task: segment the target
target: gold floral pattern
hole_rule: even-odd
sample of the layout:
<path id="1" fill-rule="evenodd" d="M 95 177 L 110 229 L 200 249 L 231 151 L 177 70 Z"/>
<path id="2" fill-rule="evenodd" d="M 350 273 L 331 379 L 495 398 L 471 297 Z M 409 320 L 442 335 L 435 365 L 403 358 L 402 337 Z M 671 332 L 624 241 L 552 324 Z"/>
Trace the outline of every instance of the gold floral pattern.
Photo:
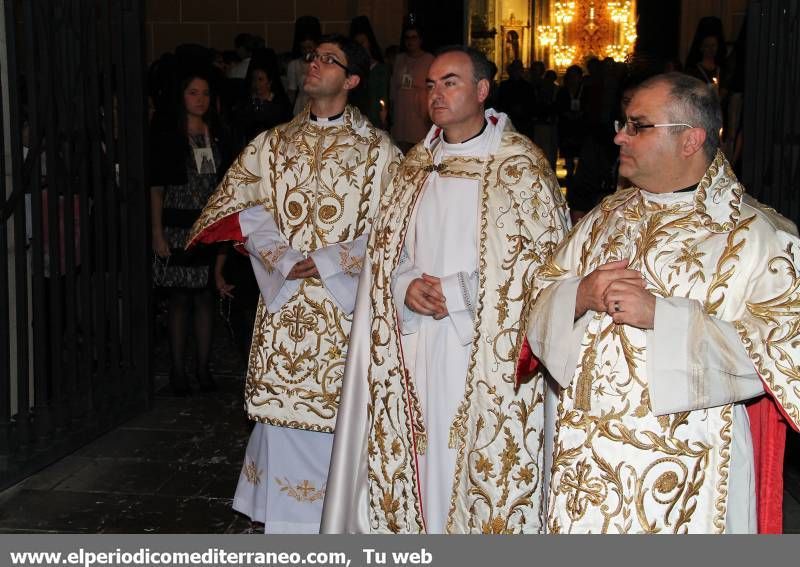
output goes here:
<path id="1" fill-rule="evenodd" d="M 646 360 L 647 332 L 632 327 L 615 325 L 607 314 L 598 314 L 588 322 L 571 386 L 561 390 L 556 415 L 556 432 L 547 519 L 548 531 L 559 533 L 716 533 L 725 531 L 730 468 L 732 406 L 728 405 L 658 417 L 651 412 Z M 793 252 L 797 249 L 797 237 L 775 229 L 786 224 L 774 212 L 748 203 L 723 156 L 718 154 L 692 199 L 647 199 L 636 187 L 618 191 L 588 215 L 536 276 L 533 294 L 562 279 L 585 275 L 608 261 L 628 257 L 631 268 L 643 272 L 649 291 L 659 297 L 684 297 L 696 300 L 706 315 L 734 323 L 758 370 L 788 415 L 799 416 L 800 380 L 797 338 L 800 333 L 800 281 Z M 543 305 L 534 305 L 531 317 L 535 317 Z"/>
<path id="2" fill-rule="evenodd" d="M 351 255 L 351 250 L 347 247 L 342 247 L 339 252 L 340 260 L 340 265 L 343 273 L 353 276 L 357 276 L 362 270 L 364 261 L 363 256 Z"/>
<path id="3" fill-rule="evenodd" d="M 275 477 L 275 482 L 280 488 L 280 492 L 284 492 L 291 498 L 299 502 L 306 503 L 312 503 L 323 499 L 325 495 L 325 486 L 318 489 L 307 480 L 295 484 L 286 477 L 282 478 Z"/>
<path id="4" fill-rule="evenodd" d="M 199 239 L 213 225 L 242 210 L 259 205 L 272 212 L 277 225 L 287 243 L 287 247 L 261 251 L 261 259 L 270 271 L 288 246 L 305 254 L 329 245 L 352 241 L 370 231 L 382 192 L 387 186 L 401 156 L 386 134 L 370 125 L 354 107 L 346 107 L 342 126 L 322 127 L 310 121 L 307 110 L 288 123 L 266 132 L 253 140 L 237 159 L 210 200 L 192 231 L 193 240 Z M 317 277 L 303 280 L 298 291 L 276 313 L 269 313 L 261 300 L 258 305 L 245 387 L 245 397 L 249 419 L 274 425 L 332 433 L 338 405 L 351 320 L 336 304 Z M 359 273 L 361 258 L 348 258 L 349 273 Z"/>
<path id="5" fill-rule="evenodd" d="M 251 458 L 243 467 L 242 473 L 245 477 L 248 482 L 256 486 L 260 485 L 262 472 L 257 466 L 255 462 Z"/>
<path id="6" fill-rule="evenodd" d="M 410 218 L 428 175 L 435 171 L 440 175 L 480 180 L 481 193 L 479 235 L 479 283 L 476 324 L 477 340 L 473 343 L 464 396 L 450 432 L 458 456 L 446 531 L 453 533 L 512 533 L 541 531 L 543 524 L 542 494 L 543 378 L 540 374 L 514 392 L 518 323 L 533 273 L 566 234 L 566 210 L 555 179 L 542 152 L 523 137 L 506 130 L 498 152 L 486 160 L 474 158 L 446 158 L 434 169 L 431 152 L 419 144 L 407 155 L 381 205 L 381 212 L 368 244 L 373 276 L 368 418 L 370 430 L 367 449 L 369 482 L 370 524 L 373 532 L 410 533 L 425 531 L 416 459 L 427 434 L 413 379 L 403 363 L 391 292 L 391 277 L 400 257 Z"/>

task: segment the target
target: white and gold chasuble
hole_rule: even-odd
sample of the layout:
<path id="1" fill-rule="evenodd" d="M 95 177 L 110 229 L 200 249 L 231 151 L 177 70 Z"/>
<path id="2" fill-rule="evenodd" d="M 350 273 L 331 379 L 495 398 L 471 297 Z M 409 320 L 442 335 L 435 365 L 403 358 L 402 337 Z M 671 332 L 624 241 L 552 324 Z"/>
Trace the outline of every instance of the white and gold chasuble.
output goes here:
<path id="1" fill-rule="evenodd" d="M 612 194 L 582 220 L 537 276 L 535 294 L 542 290 L 530 313 L 528 336 L 532 349 L 561 385 L 555 416 L 551 477 L 549 485 L 547 531 L 555 533 L 724 533 L 730 498 L 746 502 L 753 492 L 746 475 L 752 470 L 752 451 L 744 406 L 731 404 L 762 392 L 762 383 L 796 425 L 800 420 L 800 352 L 796 343 L 800 322 L 800 280 L 798 276 L 799 242 L 793 225 L 746 195 L 720 152 L 694 192 L 658 196 L 631 187 Z M 614 324 L 609 315 L 590 311 L 572 324 L 578 280 L 603 264 L 629 258 L 629 268 L 641 271 L 657 302 L 654 331 Z M 737 453 L 744 458 L 731 466 L 731 454 Z M 728 493 L 735 476 L 737 494 Z M 673 320 L 686 314 L 681 325 Z M 674 303 L 683 310 L 670 312 Z"/>
<path id="2" fill-rule="evenodd" d="M 308 108 L 290 122 L 263 133 L 250 142 L 229 170 L 193 228 L 190 242 L 227 233 L 222 227 L 236 214 L 260 206 L 270 213 L 287 245 L 260 253 L 264 268 L 270 274 L 287 248 L 306 255 L 327 246 L 353 241 L 369 233 L 382 191 L 388 184 L 400 156 L 386 133 L 373 127 L 354 107 L 347 106 L 341 122 L 331 125 L 310 121 Z M 266 424 L 320 432 L 332 432 L 335 424 L 352 317 L 340 308 L 318 278 L 307 278 L 277 311 L 270 314 L 260 296 L 249 359 L 245 395 L 249 418 Z M 363 259 L 342 256 L 342 270 L 360 271 Z"/>
<path id="3" fill-rule="evenodd" d="M 565 235 L 567 222 L 564 202 L 544 154 L 527 139 L 506 127 L 506 116 L 487 111 L 487 118 L 500 130 L 496 144 L 485 157 L 437 154 L 438 129 L 408 153 L 382 202 L 381 211 L 370 240 L 356 306 L 355 321 L 323 517 L 322 532 L 420 533 L 426 531 L 418 455 L 426 454 L 428 434 L 409 359 L 403 354 L 398 315 L 392 293 L 392 278 L 401 258 L 415 208 L 432 175 L 478 180 L 478 288 L 474 325 L 464 389 L 455 418 L 447 427 L 451 446 L 458 451 L 445 530 L 450 533 L 512 533 L 541 531 L 543 518 L 542 470 L 543 378 L 540 373 L 515 392 L 515 365 L 520 315 L 534 272 Z"/>

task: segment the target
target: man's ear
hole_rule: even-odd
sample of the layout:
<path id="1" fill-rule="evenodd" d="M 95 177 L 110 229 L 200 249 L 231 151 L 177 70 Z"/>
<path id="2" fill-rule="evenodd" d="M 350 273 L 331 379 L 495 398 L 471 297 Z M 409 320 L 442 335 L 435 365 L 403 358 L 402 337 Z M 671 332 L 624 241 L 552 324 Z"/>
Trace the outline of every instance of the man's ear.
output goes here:
<path id="1" fill-rule="evenodd" d="M 344 85 L 346 90 L 352 90 L 356 88 L 360 83 L 360 78 L 357 74 L 352 74 L 347 76 Z"/>
<path id="2" fill-rule="evenodd" d="M 684 156 L 689 157 L 702 150 L 706 139 L 706 131 L 701 128 L 690 128 L 684 134 L 682 147 L 681 149 Z"/>
<path id="3" fill-rule="evenodd" d="M 490 92 L 490 82 L 486 79 L 480 79 L 477 84 L 477 90 L 478 98 L 480 103 L 484 103 L 488 97 Z"/>

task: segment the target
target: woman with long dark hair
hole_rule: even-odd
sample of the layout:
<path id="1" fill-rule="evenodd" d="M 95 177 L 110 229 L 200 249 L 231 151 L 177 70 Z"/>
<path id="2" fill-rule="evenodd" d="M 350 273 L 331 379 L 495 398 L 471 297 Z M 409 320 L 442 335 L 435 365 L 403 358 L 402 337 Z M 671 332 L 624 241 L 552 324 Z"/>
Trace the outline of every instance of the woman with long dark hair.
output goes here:
<path id="1" fill-rule="evenodd" d="M 705 17 L 700 20 L 686 60 L 684 69 L 686 73 L 702 80 L 719 91 L 721 90 L 721 83 L 724 78 L 724 69 L 727 57 L 726 46 L 721 21 L 715 17 Z"/>
<path id="2" fill-rule="evenodd" d="M 186 75 L 180 83 L 174 116 L 156 119 L 152 130 L 151 193 L 152 241 L 154 253 L 154 279 L 156 285 L 167 288 L 169 297 L 168 331 L 171 356 L 170 384 L 176 395 L 191 393 L 185 367 L 186 342 L 189 331 L 189 314 L 192 313 L 196 351 L 196 376 L 202 391 L 215 390 L 215 383 L 208 369 L 214 313 L 214 303 L 210 283 L 210 267 L 214 259 L 213 249 L 186 253 L 184 247 L 191 227 L 214 190 L 220 175 L 226 168 L 226 158 L 221 124 L 217 115 L 216 100 L 208 74 L 194 71 Z"/>
<path id="3" fill-rule="evenodd" d="M 360 85 L 352 97 L 352 101 L 368 118 L 376 127 L 386 130 L 388 126 L 389 85 L 391 77 L 389 68 L 384 62 L 382 53 L 373 29 L 368 18 L 362 15 L 352 19 L 350 27 L 350 38 L 356 41 L 366 51 L 370 58 L 370 65 L 369 74 L 364 85 Z"/>

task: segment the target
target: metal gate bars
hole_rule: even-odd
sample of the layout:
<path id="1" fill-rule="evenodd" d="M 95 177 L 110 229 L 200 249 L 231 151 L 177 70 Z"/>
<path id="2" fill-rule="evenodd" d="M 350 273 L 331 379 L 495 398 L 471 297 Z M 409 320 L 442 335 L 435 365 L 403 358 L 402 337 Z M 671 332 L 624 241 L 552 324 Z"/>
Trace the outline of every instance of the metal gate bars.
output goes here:
<path id="1" fill-rule="evenodd" d="M 0 221 L 0 486 L 6 486 L 80 446 L 147 406 L 149 395 L 150 280 L 147 232 L 144 145 L 145 114 L 142 0 L 3 0 L 4 45 L 0 46 L 0 71 L 2 110 Z"/>

